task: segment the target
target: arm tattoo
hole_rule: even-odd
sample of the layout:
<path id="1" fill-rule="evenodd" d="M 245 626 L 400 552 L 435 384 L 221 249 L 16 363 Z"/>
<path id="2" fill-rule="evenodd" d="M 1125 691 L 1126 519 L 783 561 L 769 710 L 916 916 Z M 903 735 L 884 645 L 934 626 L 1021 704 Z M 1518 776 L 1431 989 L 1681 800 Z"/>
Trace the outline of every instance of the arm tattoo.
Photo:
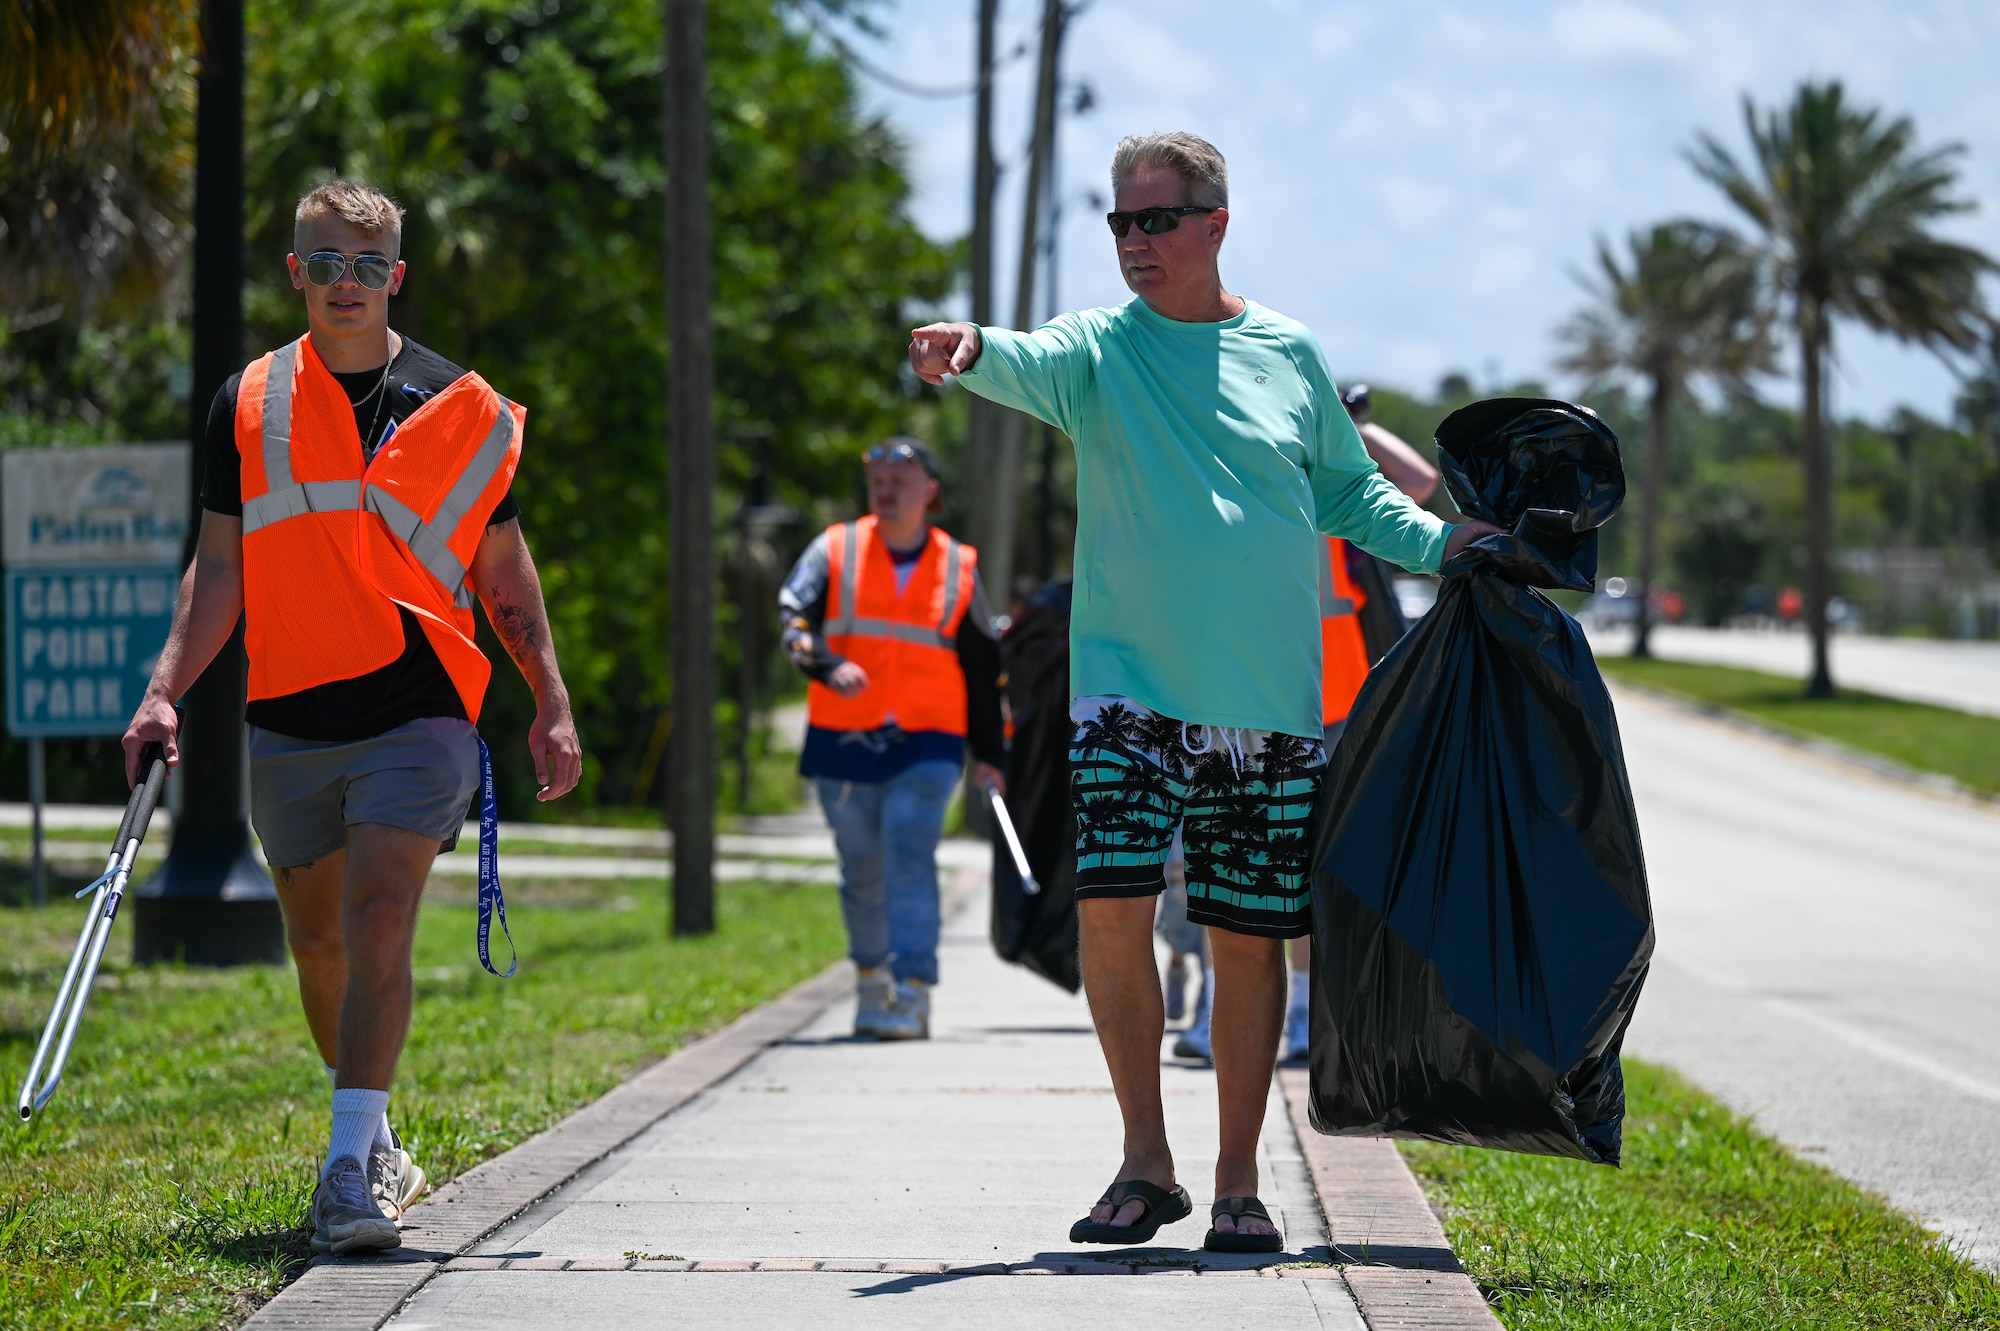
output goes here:
<path id="1" fill-rule="evenodd" d="M 518 661 L 524 661 L 532 657 L 540 647 L 542 628 L 540 622 L 527 607 L 515 604 L 505 599 L 500 583 L 492 586 L 490 604 L 492 625 L 512 656 Z"/>

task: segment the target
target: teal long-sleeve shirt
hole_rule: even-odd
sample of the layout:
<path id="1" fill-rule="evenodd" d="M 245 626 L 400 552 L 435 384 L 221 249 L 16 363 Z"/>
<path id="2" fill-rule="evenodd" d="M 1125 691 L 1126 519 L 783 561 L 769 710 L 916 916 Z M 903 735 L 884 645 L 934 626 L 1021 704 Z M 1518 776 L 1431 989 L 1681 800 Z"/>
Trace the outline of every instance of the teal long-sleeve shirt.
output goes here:
<path id="1" fill-rule="evenodd" d="M 1380 474 L 1345 411 L 1317 340 L 1306 327 L 1249 301 L 1242 315 L 1214 324 L 1167 320 L 1136 298 L 1123 306 L 1064 314 L 1030 334 L 982 327 L 982 355 L 959 379 L 968 390 L 1046 421 L 1072 438 L 1079 466 L 1072 637 L 1072 696 L 1119 695 L 1186 722 L 1318 736 L 1322 729 L 1317 533 L 1342 537 L 1405 569 L 1435 572 L 1450 527 L 1409 500 Z"/>

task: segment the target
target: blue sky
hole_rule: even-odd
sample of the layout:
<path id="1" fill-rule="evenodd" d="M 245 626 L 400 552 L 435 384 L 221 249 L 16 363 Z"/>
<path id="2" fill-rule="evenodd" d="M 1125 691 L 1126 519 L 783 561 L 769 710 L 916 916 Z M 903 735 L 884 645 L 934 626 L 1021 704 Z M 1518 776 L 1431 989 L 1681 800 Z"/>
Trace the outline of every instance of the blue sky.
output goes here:
<path id="1" fill-rule="evenodd" d="M 1984 206 L 1947 229 L 2000 256 L 2000 4 L 1942 0 L 1866 3 L 1855 0 L 1574 0 L 1570 3 L 1426 0 L 1371 5 L 1280 0 L 1095 0 L 1070 29 L 1064 77 L 1093 87 L 1096 110 L 1064 120 L 1059 151 L 1067 213 L 1061 232 L 1060 299 L 1065 308 L 1123 301 L 1105 228 L 1082 194 L 1106 191 L 1104 168 L 1124 132 L 1188 128 L 1213 140 L 1231 161 L 1233 224 L 1223 270 L 1230 288 L 1302 320 L 1318 332 L 1338 376 L 1428 389 L 1445 370 L 1464 370 L 1480 385 L 1531 374 L 1573 391 L 1552 369 L 1554 326 L 1584 299 L 1572 275 L 1590 262 L 1594 238 L 1680 214 L 1730 220 L 1724 202 L 1686 166 L 1681 152 L 1703 128 L 1742 151 L 1741 96 L 1773 103 L 1807 76 L 1843 78 L 1852 96 L 1915 119 L 1921 143 L 1962 142 L 1965 192 Z M 866 80 L 868 101 L 894 124 L 910 149 L 920 224 L 938 236 L 961 234 L 969 219 L 970 100 L 915 99 Z M 959 84 L 971 74 L 974 0 L 886 0 L 877 14 L 888 35 L 854 42 L 870 60 L 920 83 Z M 1955 382 L 1936 357 L 1841 325 L 1834 409 L 1877 417 L 1899 402 L 1948 413 Z M 1027 136 L 1033 60 L 1011 64 L 1001 82 L 999 149 L 1004 164 L 1019 163 Z M 999 262 L 1002 309 L 1008 311 L 1021 223 L 1017 172 L 1003 184 Z M 1001 0 L 1002 46 L 1034 34 L 1038 0 Z M 1764 386 L 1774 401 L 1796 396 L 1787 380 Z"/>

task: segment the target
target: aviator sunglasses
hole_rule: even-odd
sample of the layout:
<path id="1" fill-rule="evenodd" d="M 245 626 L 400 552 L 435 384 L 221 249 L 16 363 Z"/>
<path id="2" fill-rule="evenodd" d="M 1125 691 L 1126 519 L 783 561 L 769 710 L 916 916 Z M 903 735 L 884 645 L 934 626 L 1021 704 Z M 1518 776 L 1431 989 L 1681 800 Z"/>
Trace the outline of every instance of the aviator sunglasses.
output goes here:
<path id="1" fill-rule="evenodd" d="M 1146 207 L 1129 212 L 1113 211 L 1106 215 L 1108 224 L 1115 237 L 1124 239 L 1134 224 L 1146 235 L 1155 235 L 1177 229 L 1181 217 L 1185 215 L 1215 212 L 1218 208 L 1201 206 Z"/>
<path id="2" fill-rule="evenodd" d="M 304 262 L 304 270 L 307 280 L 315 286 L 326 287 L 340 281 L 350 270 L 357 284 L 371 291 L 380 291 L 388 285 L 393 275 L 396 261 L 379 255 L 362 254 L 350 257 L 332 250 L 312 253 Z"/>

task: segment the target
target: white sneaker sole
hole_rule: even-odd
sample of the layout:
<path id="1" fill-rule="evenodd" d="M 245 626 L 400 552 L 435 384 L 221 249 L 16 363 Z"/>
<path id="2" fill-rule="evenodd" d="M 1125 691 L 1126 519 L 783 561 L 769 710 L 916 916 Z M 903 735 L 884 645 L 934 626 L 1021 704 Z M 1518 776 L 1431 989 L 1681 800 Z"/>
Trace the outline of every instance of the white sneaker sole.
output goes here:
<path id="1" fill-rule="evenodd" d="M 324 1233 L 316 1228 L 311 1241 L 311 1251 L 316 1255 L 346 1255 L 357 1252 L 389 1250 L 400 1246 L 400 1236 L 393 1222 L 385 1219 L 380 1221 L 369 1219 L 338 1227 L 334 1232 Z"/>
<path id="2" fill-rule="evenodd" d="M 404 1213 L 421 1197 L 427 1185 L 427 1176 L 421 1167 L 410 1161 L 406 1164 L 401 1193 L 393 1198 L 376 1198 L 387 1219 L 398 1222 Z"/>

